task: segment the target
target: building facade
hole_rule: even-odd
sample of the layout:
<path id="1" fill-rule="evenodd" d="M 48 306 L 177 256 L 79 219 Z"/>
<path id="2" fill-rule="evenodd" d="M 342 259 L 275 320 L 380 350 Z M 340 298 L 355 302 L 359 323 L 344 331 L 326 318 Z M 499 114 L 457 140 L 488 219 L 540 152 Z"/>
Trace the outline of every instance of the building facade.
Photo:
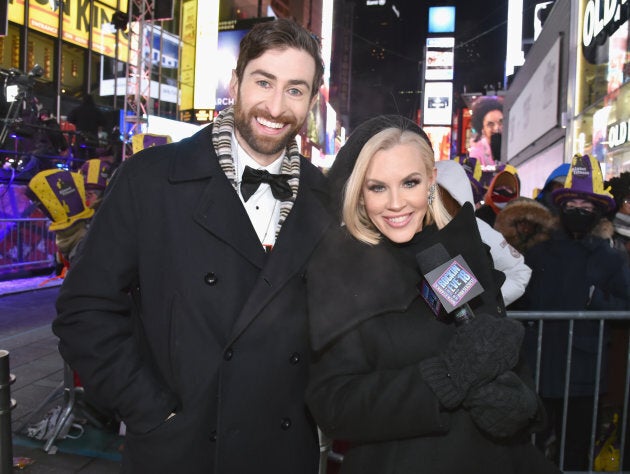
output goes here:
<path id="1" fill-rule="evenodd" d="M 533 189 L 542 185 L 550 172 L 561 163 L 570 161 L 573 154 L 588 154 L 597 157 L 606 180 L 630 170 L 629 120 L 630 116 L 630 60 L 628 38 L 630 4 L 621 0 L 602 2 L 594 0 L 557 0 L 550 11 L 540 35 L 529 50 L 525 63 L 516 74 L 505 96 L 505 127 L 502 153 L 509 163 L 517 167 L 523 184 L 522 195 L 529 196 Z"/>

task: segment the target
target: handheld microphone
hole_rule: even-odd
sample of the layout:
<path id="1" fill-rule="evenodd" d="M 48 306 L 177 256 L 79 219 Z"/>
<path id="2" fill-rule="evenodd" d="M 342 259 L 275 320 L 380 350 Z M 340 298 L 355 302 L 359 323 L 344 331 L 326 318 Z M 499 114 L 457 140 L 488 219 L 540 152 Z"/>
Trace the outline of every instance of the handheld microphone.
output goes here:
<path id="1" fill-rule="evenodd" d="M 415 255 L 424 278 L 419 285 L 420 293 L 436 316 L 441 320 L 443 312 L 453 316 L 457 324 L 463 324 L 474 318 L 474 314 L 467 302 L 482 293 L 484 289 L 464 259 L 461 255 L 451 258 L 447 250 L 442 243 L 437 243 Z"/>

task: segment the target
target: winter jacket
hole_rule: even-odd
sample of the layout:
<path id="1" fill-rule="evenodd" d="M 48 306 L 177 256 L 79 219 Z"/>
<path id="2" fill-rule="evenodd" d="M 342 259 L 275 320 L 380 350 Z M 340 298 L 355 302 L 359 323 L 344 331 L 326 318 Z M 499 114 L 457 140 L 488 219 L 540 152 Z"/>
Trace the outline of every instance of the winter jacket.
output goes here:
<path id="1" fill-rule="evenodd" d="M 532 276 L 524 295 L 513 305 L 514 309 L 529 311 L 565 311 L 630 310 L 630 269 L 615 249 L 611 247 L 609 239 L 601 237 L 610 235 L 611 228 L 604 219 L 591 233 L 582 239 L 570 239 L 561 228 L 555 228 L 548 239 L 533 246 L 525 252 L 525 261 L 532 269 Z M 594 392 L 599 332 L 599 322 L 595 320 L 576 320 L 573 327 L 571 380 L 569 393 L 573 396 L 593 396 Z M 543 334 L 540 382 L 540 393 L 542 397 L 560 398 L 564 396 L 564 377 L 567 357 L 569 321 L 545 321 Z M 535 366 L 538 331 L 537 325 L 528 325 L 524 346 L 527 352 L 530 366 Z M 606 363 L 602 367 L 602 391 L 606 390 Z M 606 361 L 606 348 L 607 330 L 604 331 L 603 360 Z"/>
<path id="2" fill-rule="evenodd" d="M 518 197 L 507 204 L 496 217 L 494 228 L 504 236 L 508 243 L 522 253 L 524 253 L 530 248 L 536 244 L 545 240 L 548 240 L 553 229 L 557 227 L 557 219 L 547 207 L 533 199 L 524 197 Z"/>
<path id="3" fill-rule="evenodd" d="M 523 256 L 512 246 L 506 240 L 501 233 L 491 227 L 481 219 L 477 217 L 476 221 L 483 242 L 489 246 L 495 268 L 505 274 L 505 280 L 500 288 L 506 307 L 522 295 L 531 275 L 531 269 L 525 265 Z M 436 162 L 437 174 L 437 183 L 444 189 L 462 206 L 467 202 L 474 206 L 472 188 L 468 185 L 469 180 L 462 166 L 457 162 L 450 160 Z"/>

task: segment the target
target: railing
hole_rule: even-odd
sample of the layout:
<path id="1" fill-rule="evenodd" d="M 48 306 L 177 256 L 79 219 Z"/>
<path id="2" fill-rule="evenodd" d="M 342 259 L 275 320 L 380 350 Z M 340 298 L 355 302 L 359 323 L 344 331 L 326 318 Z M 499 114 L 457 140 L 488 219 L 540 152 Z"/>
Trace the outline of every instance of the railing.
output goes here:
<path id="1" fill-rule="evenodd" d="M 14 274 L 18 274 L 33 270 L 52 268 L 55 264 L 55 255 L 56 249 L 54 233 L 50 232 L 48 228 L 50 221 L 44 218 L 0 218 L 0 276 Z"/>
<path id="2" fill-rule="evenodd" d="M 569 392 L 571 379 L 571 375 L 574 329 L 576 321 L 597 321 L 599 327 L 597 336 L 596 371 L 593 383 L 594 387 L 592 413 L 592 419 L 588 457 L 589 470 L 579 471 L 564 471 L 565 474 L 572 474 L 598 472 L 594 470 L 594 463 L 600 403 L 600 383 L 596 383 L 601 379 L 604 350 L 604 336 L 606 323 L 614 321 L 630 323 L 630 316 L 630 311 L 508 311 L 508 317 L 537 325 L 537 338 L 535 367 L 531 367 L 534 375 L 536 390 L 539 391 L 542 354 L 542 346 L 545 321 L 567 321 L 567 362 L 565 367 L 564 390 L 559 456 L 558 465 L 563 471 L 565 463 L 565 451 L 568 403 L 571 397 Z M 625 358 L 625 372 L 617 375 L 622 377 L 623 395 L 623 403 L 621 418 L 617 424 L 617 436 L 619 452 L 618 471 L 606 469 L 607 472 L 628 473 L 623 470 L 629 412 L 630 384 L 630 346 L 628 342 L 630 334 L 630 324 L 624 328 Z M 320 432 L 320 447 L 327 459 L 329 465 L 343 463 L 343 453 L 338 453 L 331 449 L 333 443 Z M 327 470 L 325 465 L 320 465 L 320 474 L 325 474 Z M 532 442 L 537 441 L 533 435 Z"/>
<path id="3" fill-rule="evenodd" d="M 532 367 L 537 391 L 540 389 L 540 377 L 543 352 L 542 346 L 545 321 L 567 321 L 567 346 L 562 417 L 560 438 L 559 463 L 560 470 L 564 468 L 565 460 L 565 455 L 568 403 L 571 398 L 570 389 L 573 359 L 573 347 L 575 323 L 581 321 L 594 321 L 598 323 L 597 345 L 595 373 L 593 381 L 593 401 L 591 423 L 590 444 L 588 454 L 588 462 L 591 470 L 583 471 L 564 471 L 565 473 L 574 472 L 594 472 L 595 450 L 600 402 L 600 383 L 602 372 L 602 364 L 608 362 L 603 360 L 604 346 L 604 337 L 606 322 L 611 321 L 630 322 L 630 311 L 508 311 L 508 317 L 524 321 L 528 321 L 537 325 L 537 339 L 535 367 Z M 625 350 L 625 370 L 622 381 L 623 389 L 623 403 L 621 419 L 617 422 L 617 427 L 621 434 L 618 438 L 619 454 L 619 470 L 610 472 L 623 472 L 624 460 L 624 450 L 626 443 L 630 388 L 630 344 Z M 630 331 L 630 324 L 625 330 L 625 343 L 627 344 Z"/>

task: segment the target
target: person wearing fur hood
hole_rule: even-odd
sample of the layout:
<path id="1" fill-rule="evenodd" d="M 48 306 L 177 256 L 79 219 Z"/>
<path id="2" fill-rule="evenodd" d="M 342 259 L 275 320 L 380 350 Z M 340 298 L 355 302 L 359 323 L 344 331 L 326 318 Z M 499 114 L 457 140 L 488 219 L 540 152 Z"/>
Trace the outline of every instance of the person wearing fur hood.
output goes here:
<path id="1" fill-rule="evenodd" d="M 509 244 L 523 254 L 533 246 L 540 242 L 548 240 L 551 234 L 558 226 L 558 221 L 553 215 L 549 208 L 534 199 L 521 196 L 513 200 L 498 214 L 495 222 L 494 229 L 501 233 L 505 238 Z"/>
<path id="2" fill-rule="evenodd" d="M 531 270 L 524 262 L 524 258 L 518 250 L 497 231 L 477 216 L 476 221 L 483 242 L 490 248 L 490 252 L 495 268 L 505 274 L 505 280 L 500 288 L 506 307 L 523 295 L 531 274 Z M 437 175 L 437 183 L 441 191 L 442 197 L 446 207 L 450 214 L 454 216 L 466 202 L 474 204 L 473 192 L 472 187 L 467 185 L 470 181 L 464 168 L 457 162 L 452 160 L 436 161 Z"/>
<path id="3" fill-rule="evenodd" d="M 558 217 L 553 215 L 550 209 L 536 200 L 525 197 L 519 197 L 509 203 L 497 216 L 494 229 L 503 235 L 508 243 L 520 253 L 525 254 L 530 248 L 539 243 L 548 240 L 554 232 L 562 232 L 561 223 Z M 589 234 L 610 242 L 614 235 L 615 228 L 612 222 L 606 217 L 601 217 Z"/>

